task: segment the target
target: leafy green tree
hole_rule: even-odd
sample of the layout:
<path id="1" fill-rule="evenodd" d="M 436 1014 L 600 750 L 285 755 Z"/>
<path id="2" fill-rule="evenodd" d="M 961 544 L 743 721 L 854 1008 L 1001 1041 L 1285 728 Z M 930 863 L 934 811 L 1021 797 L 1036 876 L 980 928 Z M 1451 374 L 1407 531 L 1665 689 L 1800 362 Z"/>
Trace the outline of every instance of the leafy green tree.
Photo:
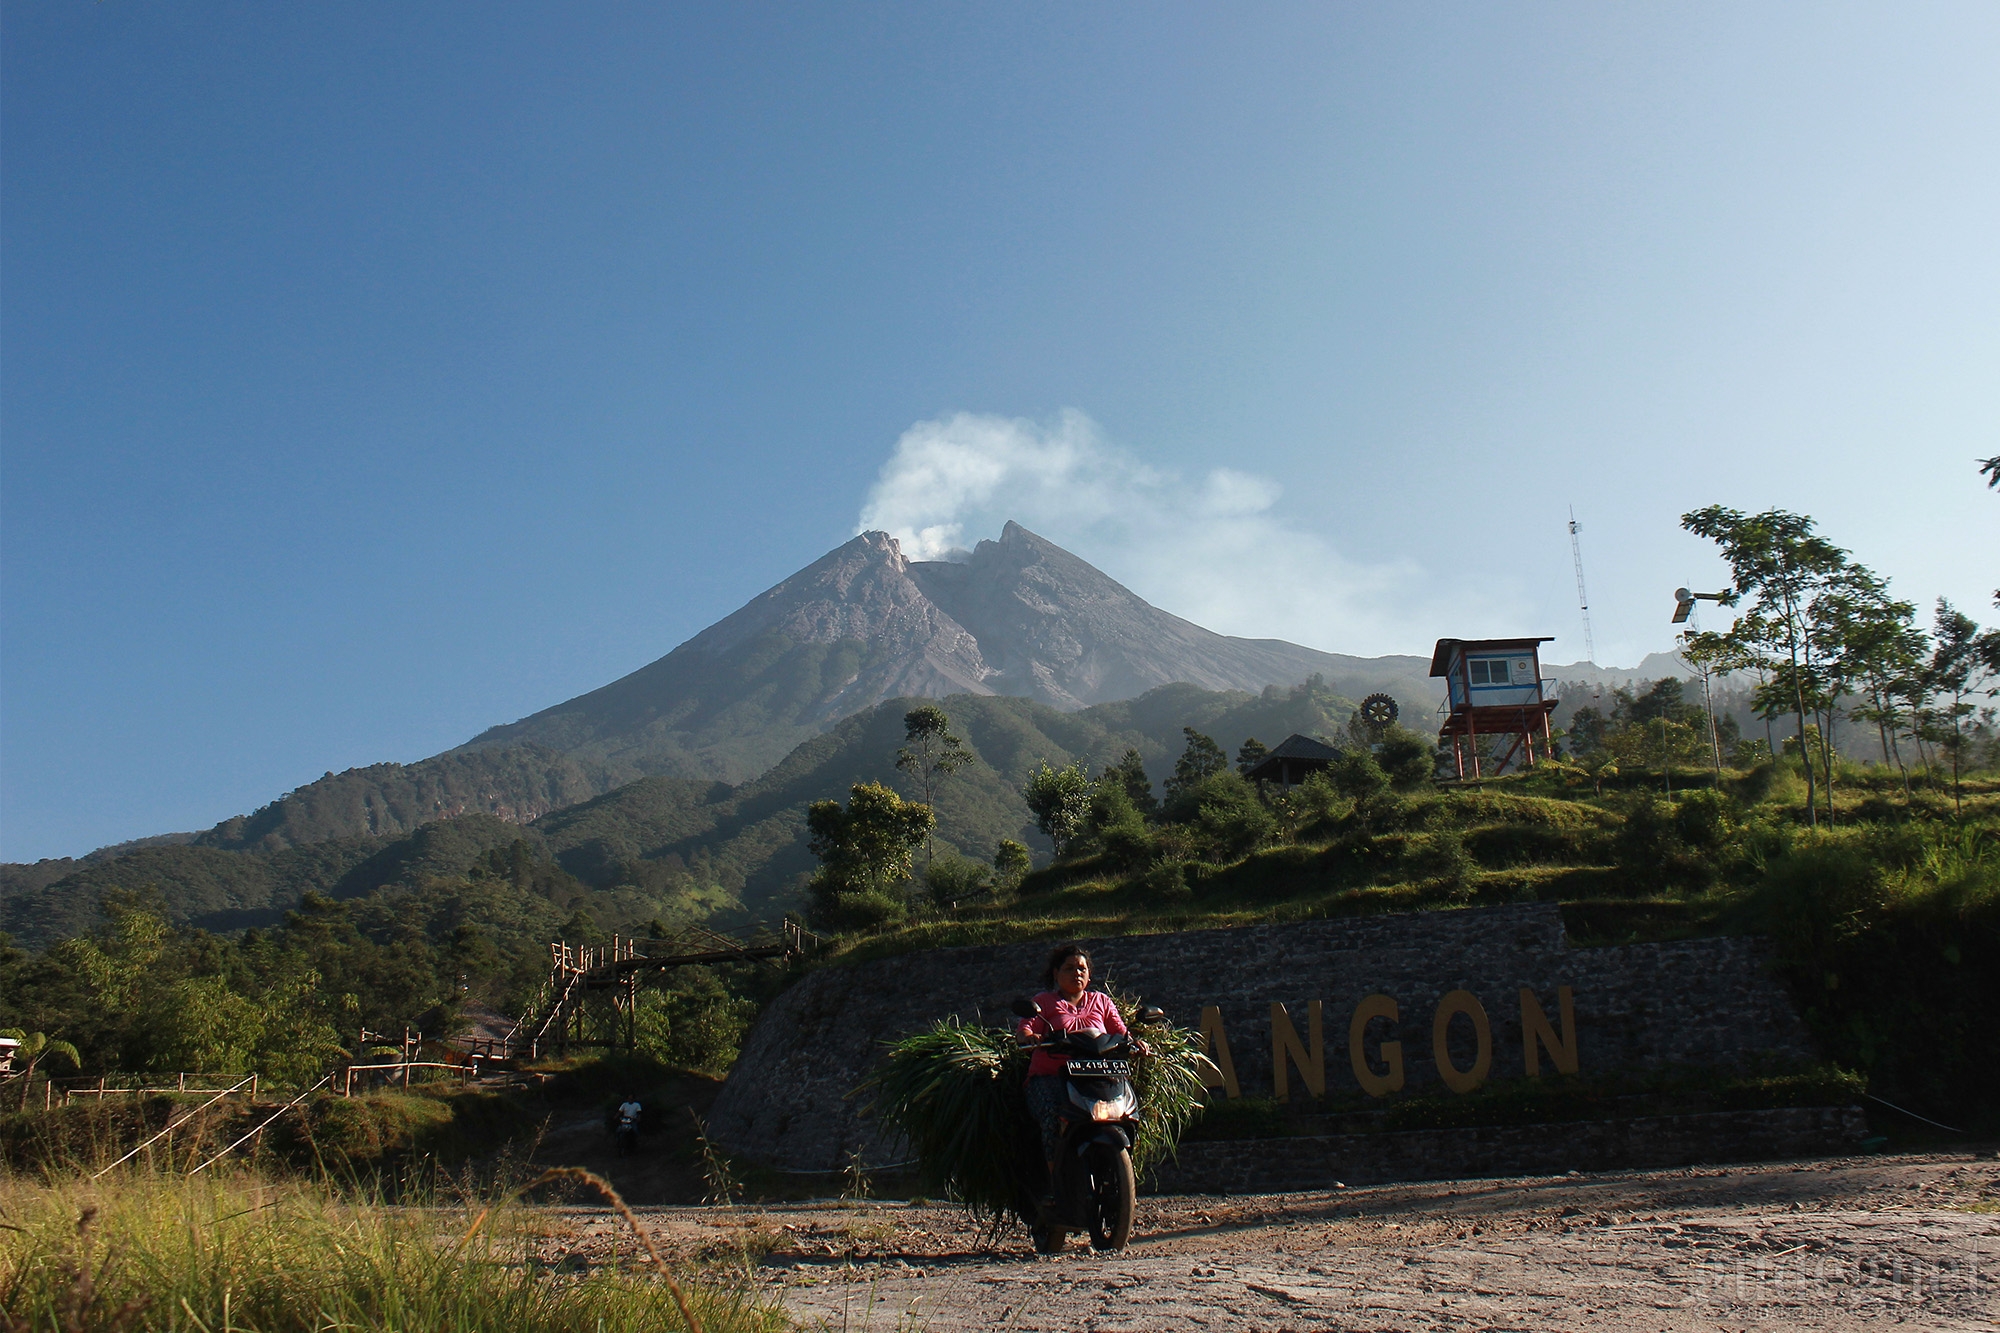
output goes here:
<path id="1" fill-rule="evenodd" d="M 1245 740 L 1239 748 L 1236 757 L 1236 768 L 1239 773 L 1247 776 L 1251 770 L 1268 755 L 1269 749 L 1262 742 L 1253 737 Z"/>
<path id="2" fill-rule="evenodd" d="M 1848 712 L 1851 720 L 1876 723 L 1884 758 L 1896 762 L 1908 800 L 1910 783 L 1897 740 L 1905 720 L 1898 701 L 1909 691 L 1899 683 L 1921 671 L 1927 640 L 1915 621 L 1913 604 L 1890 597 L 1885 582 L 1858 566 L 1820 606 L 1819 629 L 1822 639 L 1837 646 L 1838 671 L 1835 685 L 1839 694 L 1856 696 L 1861 701 Z"/>
<path id="3" fill-rule="evenodd" d="M 1133 806 L 1142 816 L 1150 818 L 1158 812 L 1158 803 L 1153 794 L 1151 781 L 1145 770 L 1142 757 L 1137 749 L 1128 747 L 1118 762 L 1106 768 L 1103 775 L 1104 782 L 1115 782 L 1123 787 Z"/>
<path id="4" fill-rule="evenodd" d="M 1151 835 L 1146 819 L 1133 803 L 1124 785 L 1114 780 L 1106 780 L 1097 784 L 1092 796 L 1086 827 L 1088 834 L 1105 854 L 1121 865 L 1135 865 L 1144 861 L 1151 847 Z"/>
<path id="5" fill-rule="evenodd" d="M 1228 769 L 1228 758 L 1214 740 L 1190 727 L 1183 727 L 1185 747 L 1164 787 L 1167 804 L 1171 805 L 1178 793 Z"/>
<path id="6" fill-rule="evenodd" d="M 1725 672 L 1734 655 L 1719 634 L 1690 630 L 1678 636 L 1677 658 L 1696 674 L 1702 688 L 1703 709 L 1707 716 L 1707 733 L 1715 779 L 1720 782 L 1722 767 L 1722 746 L 1713 706 L 1713 680 Z"/>
<path id="7" fill-rule="evenodd" d="M 1930 711 L 1939 745 L 1951 757 L 1955 813 L 1962 815 L 1962 757 L 1966 748 L 1965 719 L 1977 710 L 1971 699 L 1985 675 L 1978 625 L 1941 597 L 1935 609 L 1932 655 L 1924 670 L 1927 691 L 1941 701 L 1932 705 Z"/>
<path id="8" fill-rule="evenodd" d="M 1571 713 L 1563 737 L 1572 756 L 1581 761 L 1588 762 L 1606 753 L 1612 718 L 1596 705 L 1581 705 Z"/>
<path id="9" fill-rule="evenodd" d="M 683 968 L 672 987 L 647 987 L 641 990 L 634 1024 L 637 1049 L 671 1067 L 712 1075 L 725 1074 L 736 1058 L 756 1011 L 755 1003 L 732 993 L 710 967 Z"/>
<path id="10" fill-rule="evenodd" d="M 1023 789 L 1023 797 L 1039 828 L 1049 838 L 1057 860 L 1062 857 L 1072 841 L 1086 826 L 1094 785 L 1080 766 L 1074 763 L 1055 769 L 1044 761 Z"/>
<path id="11" fill-rule="evenodd" d="M 903 800 L 896 792 L 876 782 L 852 785 L 846 808 L 836 801 L 814 802 L 808 809 L 809 848 L 822 864 L 811 884 L 817 918 L 831 926 L 879 924 L 899 916 L 904 909 L 900 887 L 908 878 L 915 851 L 936 824 L 930 806 Z"/>
<path id="12" fill-rule="evenodd" d="M 1001 839 L 996 848 L 992 862 L 999 887 L 1011 891 L 1032 866 L 1032 859 L 1028 849 L 1024 844 L 1012 839 Z"/>
<path id="13" fill-rule="evenodd" d="M 949 716 L 936 704 L 923 704 L 905 714 L 906 745 L 897 752 L 896 767 L 916 778 L 921 787 L 924 805 L 934 808 L 937 782 L 973 761 L 973 757 L 960 738 L 951 732 Z M 926 866 L 933 858 L 932 838 L 928 833 L 925 840 Z"/>
<path id="14" fill-rule="evenodd" d="M 220 975 L 185 979 L 173 986 L 170 1005 L 157 1016 L 149 1065 L 153 1069 L 236 1075 L 250 1072 L 266 1033 L 264 1010 L 245 996 L 235 993 Z"/>
<path id="15" fill-rule="evenodd" d="M 1682 527 L 1717 543 L 1732 572 L 1721 604 L 1734 607 L 1747 597 L 1753 600 L 1725 637 L 1766 666 L 1773 680 L 1765 689 L 1780 691 L 1791 700 L 1801 742 L 1806 734 L 1809 695 L 1815 704 L 1828 701 L 1814 643 L 1815 601 L 1832 590 L 1849 565 L 1848 553 L 1815 534 L 1812 519 L 1776 509 L 1753 515 L 1720 506 L 1711 506 L 1682 515 Z M 1809 757 L 1805 764 L 1808 822 L 1817 824 L 1814 768 Z"/>

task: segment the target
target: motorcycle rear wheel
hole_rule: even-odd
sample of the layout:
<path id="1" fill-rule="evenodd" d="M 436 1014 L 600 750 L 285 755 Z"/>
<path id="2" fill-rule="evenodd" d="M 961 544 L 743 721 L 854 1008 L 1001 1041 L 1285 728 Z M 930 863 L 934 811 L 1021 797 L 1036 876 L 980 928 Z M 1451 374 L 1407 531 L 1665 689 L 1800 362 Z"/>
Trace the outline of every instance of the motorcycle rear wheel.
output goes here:
<path id="1" fill-rule="evenodd" d="M 1030 1234 L 1036 1254 L 1050 1254 L 1061 1253 L 1066 1245 L 1067 1233 L 1060 1225 L 1038 1220 L 1029 1224 Z"/>
<path id="2" fill-rule="evenodd" d="M 1135 1206 L 1136 1180 L 1129 1149 L 1100 1151 L 1094 1164 L 1095 1192 L 1089 1230 L 1092 1248 L 1101 1251 L 1121 1251 L 1129 1243 Z"/>

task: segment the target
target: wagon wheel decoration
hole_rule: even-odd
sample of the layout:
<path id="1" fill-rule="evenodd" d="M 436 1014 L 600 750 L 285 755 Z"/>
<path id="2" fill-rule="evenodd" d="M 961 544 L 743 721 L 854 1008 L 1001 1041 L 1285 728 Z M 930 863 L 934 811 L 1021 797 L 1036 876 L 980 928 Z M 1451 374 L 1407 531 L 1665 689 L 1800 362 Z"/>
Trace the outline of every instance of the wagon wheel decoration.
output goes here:
<path id="1" fill-rule="evenodd" d="M 1375 693 L 1366 697 L 1361 703 L 1359 711 L 1363 721 L 1379 734 L 1397 721 L 1399 714 L 1399 706 L 1391 696 L 1385 693 Z"/>

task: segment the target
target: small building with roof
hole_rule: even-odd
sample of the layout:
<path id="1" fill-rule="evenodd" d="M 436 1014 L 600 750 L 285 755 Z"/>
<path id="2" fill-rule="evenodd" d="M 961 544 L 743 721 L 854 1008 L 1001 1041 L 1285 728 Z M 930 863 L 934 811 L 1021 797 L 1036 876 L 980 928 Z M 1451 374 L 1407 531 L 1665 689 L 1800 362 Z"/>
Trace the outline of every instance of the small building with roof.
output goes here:
<path id="1" fill-rule="evenodd" d="M 1340 753 L 1339 749 L 1314 738 L 1294 733 L 1267 752 L 1265 756 L 1244 773 L 1253 782 L 1274 782 L 1283 788 L 1288 789 L 1315 773 L 1325 770 Z"/>
<path id="2" fill-rule="evenodd" d="M 1451 743 L 1459 778 L 1465 777 L 1468 752 L 1474 777 L 1498 775 L 1520 756 L 1524 766 L 1534 764 L 1536 737 L 1541 738 L 1544 758 L 1552 752 L 1549 716 L 1557 705 L 1553 680 L 1543 680 L 1539 665 L 1539 643 L 1552 641 L 1552 637 L 1475 640 L 1438 639 L 1429 675 L 1447 680 L 1446 718 L 1439 731 L 1439 744 Z M 1486 774 L 1478 750 L 1478 736 L 1509 737 L 1511 743 Z"/>

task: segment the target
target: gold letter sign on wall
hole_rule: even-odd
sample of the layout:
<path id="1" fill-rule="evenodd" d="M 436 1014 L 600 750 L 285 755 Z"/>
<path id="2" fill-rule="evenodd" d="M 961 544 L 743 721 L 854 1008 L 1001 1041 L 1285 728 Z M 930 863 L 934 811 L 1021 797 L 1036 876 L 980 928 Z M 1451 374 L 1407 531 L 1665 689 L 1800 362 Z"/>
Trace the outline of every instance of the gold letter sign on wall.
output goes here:
<path id="1" fill-rule="evenodd" d="M 1379 1055 L 1388 1068 L 1386 1075 L 1377 1074 L 1371 1067 L 1364 1048 L 1364 1042 L 1370 1021 L 1378 1016 L 1394 1023 L 1399 1020 L 1396 1000 L 1386 995 L 1374 994 L 1361 1001 L 1354 1012 L 1349 1031 L 1349 1052 L 1352 1069 L 1363 1091 L 1374 1097 L 1383 1097 L 1402 1089 L 1404 1082 L 1401 1042 L 1382 1041 Z"/>
<path id="2" fill-rule="evenodd" d="M 1209 1057 L 1210 1067 L 1202 1069 L 1202 1082 L 1204 1087 L 1222 1086 L 1228 1098 L 1239 1098 L 1241 1094 L 1220 1011 L 1218 1006 L 1206 1006 L 1200 1012 L 1200 1031 L 1204 1053 Z"/>
<path id="3" fill-rule="evenodd" d="M 1438 1074 L 1448 1087 L 1461 1094 L 1473 1091 L 1485 1081 L 1492 1065 L 1492 1046 L 1490 1026 L 1486 1012 L 1478 999 L 1468 991 L 1458 988 L 1441 998 L 1433 1023 L 1433 1053 Z M 1465 1013 L 1471 1018 L 1476 1040 L 1476 1052 L 1472 1067 L 1462 1071 L 1453 1064 L 1448 1046 L 1448 1037 L 1451 1019 L 1459 1013 Z"/>
<path id="4" fill-rule="evenodd" d="M 1311 1097 L 1322 1098 L 1325 1094 L 1325 1070 L 1322 1002 L 1315 1000 L 1308 1005 L 1308 1035 L 1310 1055 L 1302 1044 L 1284 1005 L 1274 1001 L 1271 1006 L 1273 1076 L 1275 1097 L 1282 1101 L 1289 1101 L 1289 1063 L 1296 1062 Z"/>
<path id="5" fill-rule="evenodd" d="M 1562 1032 L 1560 1042 L 1532 989 L 1520 988 L 1521 1020 L 1525 1072 L 1530 1077 L 1540 1077 L 1540 1047 L 1547 1046 L 1558 1073 L 1575 1074 L 1578 1069 L 1577 1033 L 1574 1015 L 1572 987 L 1560 986 L 1557 991 Z"/>

